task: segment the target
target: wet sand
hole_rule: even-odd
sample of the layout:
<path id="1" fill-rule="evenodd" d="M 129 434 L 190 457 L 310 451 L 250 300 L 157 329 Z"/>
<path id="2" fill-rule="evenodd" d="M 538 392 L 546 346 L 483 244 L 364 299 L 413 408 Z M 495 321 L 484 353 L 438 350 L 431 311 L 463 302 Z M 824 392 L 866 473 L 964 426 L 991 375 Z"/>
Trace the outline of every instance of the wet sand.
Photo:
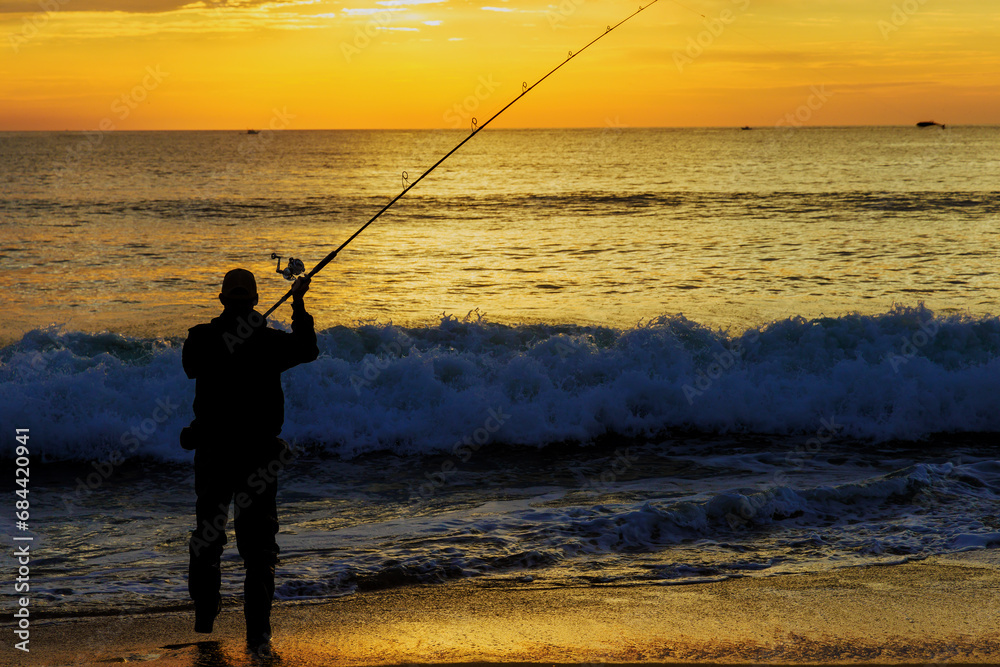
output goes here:
<path id="1" fill-rule="evenodd" d="M 273 617 L 275 658 L 263 664 L 304 665 L 392 665 L 437 663 L 576 664 L 864 664 L 1000 664 L 1000 556 L 989 550 L 895 566 L 836 569 L 827 573 L 744 578 L 687 586 L 644 585 L 640 586 L 552 587 L 541 581 L 527 583 L 468 580 L 363 593 L 317 604 L 277 603 Z M 262 664 L 245 652 L 241 609 L 228 607 L 218 619 L 212 636 L 193 633 L 193 611 L 167 613 L 41 620 L 33 625 L 30 656 L 13 650 L 15 664 L 52 665 L 109 664 L 134 661 L 156 666 L 209 666 Z"/>

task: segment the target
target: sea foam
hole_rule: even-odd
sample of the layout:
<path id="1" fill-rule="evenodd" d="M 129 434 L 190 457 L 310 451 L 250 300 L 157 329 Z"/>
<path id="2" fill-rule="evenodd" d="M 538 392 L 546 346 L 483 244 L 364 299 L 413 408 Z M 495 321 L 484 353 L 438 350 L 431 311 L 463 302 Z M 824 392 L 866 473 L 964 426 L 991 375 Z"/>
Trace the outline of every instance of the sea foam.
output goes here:
<path id="1" fill-rule="evenodd" d="M 462 442 L 487 440 L 495 444 L 543 445 L 563 441 L 588 441 L 601 436 L 652 437 L 674 428 L 712 433 L 813 434 L 826 430 L 862 440 L 917 439 L 939 432 L 1000 432 L 1000 320 L 996 317 L 937 316 L 923 307 L 897 307 L 887 313 L 814 319 L 788 318 L 737 334 L 711 329 L 678 315 L 661 317 L 628 329 L 566 325 L 503 325 L 476 318 L 443 317 L 436 326 L 409 328 L 380 323 L 331 328 L 319 333 L 320 358 L 283 375 L 286 404 L 285 438 L 349 457 L 378 450 L 412 453 L 449 451 Z M 92 334 L 53 328 L 32 331 L 0 352 L 0 421 L 12 428 L 30 427 L 33 440 L 48 460 L 86 460 L 117 455 L 172 460 L 191 458 L 178 444 L 178 431 L 190 421 L 194 384 L 181 370 L 181 339 L 136 338 L 113 333 Z M 1 453 L 9 457 L 14 451 L 9 438 Z"/>

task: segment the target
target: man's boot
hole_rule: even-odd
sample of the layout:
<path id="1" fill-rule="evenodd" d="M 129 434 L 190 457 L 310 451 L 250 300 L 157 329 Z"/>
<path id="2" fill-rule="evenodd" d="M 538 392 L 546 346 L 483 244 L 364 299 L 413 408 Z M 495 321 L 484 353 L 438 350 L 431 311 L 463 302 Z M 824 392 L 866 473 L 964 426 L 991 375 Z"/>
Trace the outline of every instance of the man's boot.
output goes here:
<path id="1" fill-rule="evenodd" d="M 194 631 L 200 633 L 212 633 L 214 625 L 214 620 L 221 611 L 221 596 L 217 595 L 215 599 L 200 599 L 195 601 L 195 624 Z"/>
<path id="2" fill-rule="evenodd" d="M 270 614 L 274 592 L 274 584 L 275 570 L 274 565 L 252 565 L 247 567 L 247 572 L 244 585 L 244 610 L 246 622 L 248 648 L 255 651 L 261 646 L 269 643 L 271 637 Z"/>
<path id="3" fill-rule="evenodd" d="M 195 632 L 202 633 L 212 633 L 214 624 L 214 620 L 221 610 L 221 570 L 219 561 L 214 562 L 203 556 L 197 558 L 192 550 L 189 568 L 189 578 L 188 583 L 189 593 L 195 604 Z"/>

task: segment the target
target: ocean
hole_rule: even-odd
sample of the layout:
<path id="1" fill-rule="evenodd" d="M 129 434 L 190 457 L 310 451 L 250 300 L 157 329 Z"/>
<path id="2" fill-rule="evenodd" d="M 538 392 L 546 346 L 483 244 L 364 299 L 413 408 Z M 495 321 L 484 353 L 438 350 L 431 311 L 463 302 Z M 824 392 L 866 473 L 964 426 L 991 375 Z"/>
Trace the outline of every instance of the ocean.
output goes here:
<path id="1" fill-rule="evenodd" d="M 473 577 L 503 585 L 618 586 L 672 585 L 911 561 L 938 554 L 1000 547 L 1000 404 L 1000 190 L 1000 127 L 909 127 L 653 129 L 612 127 L 589 130 L 486 130 L 353 241 L 315 280 L 306 301 L 318 324 L 320 359 L 285 373 L 286 437 L 296 453 L 279 486 L 279 600 L 304 604 L 378 588 Z M 178 447 L 178 433 L 190 420 L 194 387 L 181 370 L 180 351 L 187 328 L 216 316 L 222 274 L 239 265 L 256 273 L 264 310 L 288 288 L 270 254 L 315 264 L 465 135 L 450 131 L 0 133 L 0 278 L 5 316 L 0 324 L 0 456 L 15 460 L 15 428 L 30 428 L 30 531 L 3 514 L 6 533 L 33 536 L 32 603 L 49 616 L 181 608 L 186 600 L 187 539 L 195 518 L 191 454 Z M 227 605 L 238 601 L 242 571 L 231 534 L 223 572 Z M 287 329 L 290 309 L 284 305 L 271 325 Z"/>

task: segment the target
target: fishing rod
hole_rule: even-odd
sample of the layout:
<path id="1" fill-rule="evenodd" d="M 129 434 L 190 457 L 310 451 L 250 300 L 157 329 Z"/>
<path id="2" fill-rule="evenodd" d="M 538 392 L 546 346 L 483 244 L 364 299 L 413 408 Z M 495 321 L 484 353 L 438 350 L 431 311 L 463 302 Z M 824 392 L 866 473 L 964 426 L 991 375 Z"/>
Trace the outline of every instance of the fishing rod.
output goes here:
<path id="1" fill-rule="evenodd" d="M 660 0 L 651 0 L 645 5 L 639 5 L 638 9 L 614 25 L 608 25 L 605 32 L 600 34 L 576 52 L 570 51 L 566 59 L 560 63 L 530 86 L 523 81 L 521 92 L 507 104 L 482 124 L 478 126 L 476 118 L 472 118 L 472 132 L 411 183 L 405 185 L 408 179 L 405 170 L 402 175 L 405 188 L 384 206 L 371 218 L 338 247 L 331 252 L 305 275 L 310 279 L 328 264 L 352 241 L 422 180 L 505 111 L 538 85 L 592 45 L 655 3 Z M 278 258 L 278 272 L 283 274 L 285 278 L 291 280 L 296 275 L 305 271 L 300 260 L 290 259 L 288 268 L 280 270 L 280 258 L 272 252 L 272 259 Z M 266 318 L 290 297 L 292 293 L 290 289 L 283 297 L 264 313 L 263 317 Z"/>

